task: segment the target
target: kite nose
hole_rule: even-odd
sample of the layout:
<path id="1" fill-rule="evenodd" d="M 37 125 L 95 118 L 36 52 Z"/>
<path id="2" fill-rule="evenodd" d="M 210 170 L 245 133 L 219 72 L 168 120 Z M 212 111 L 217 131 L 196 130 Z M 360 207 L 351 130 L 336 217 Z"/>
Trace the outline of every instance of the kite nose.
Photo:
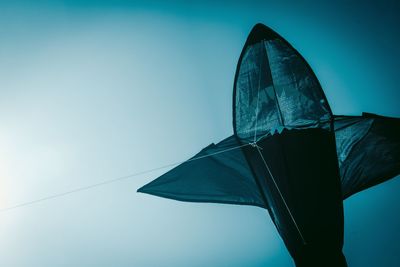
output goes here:
<path id="1" fill-rule="evenodd" d="M 257 23 L 252 29 L 248 37 L 248 41 L 247 39 L 248 44 L 253 44 L 261 41 L 262 40 L 270 40 L 278 38 L 281 38 L 277 33 L 270 28 L 263 24 L 259 23 Z"/>

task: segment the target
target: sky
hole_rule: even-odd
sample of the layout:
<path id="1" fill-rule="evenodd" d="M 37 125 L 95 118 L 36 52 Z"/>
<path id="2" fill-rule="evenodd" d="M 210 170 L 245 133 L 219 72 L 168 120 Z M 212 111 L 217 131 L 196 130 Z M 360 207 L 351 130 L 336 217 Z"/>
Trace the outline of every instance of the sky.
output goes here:
<path id="1" fill-rule="evenodd" d="M 273 28 L 291 43 L 307 60 L 319 79 L 334 113 L 340 115 L 359 115 L 362 111 L 400 118 L 399 97 L 399 74 L 400 5 L 394 1 L 217 1 L 98 1 L 0 1 L 0 265 L 13 267 L 104 266 L 168 267 L 233 266 L 294 266 L 266 210 L 257 207 L 179 202 L 136 193 L 137 188 L 161 175 L 167 168 L 33 204 L 5 210 L 14 206 L 130 174 L 148 170 L 187 159 L 212 142 L 217 142 L 232 134 L 232 90 L 234 73 L 241 49 L 252 26 L 260 21 Z M 349 266 L 398 266 L 400 262 L 400 205 L 400 179 L 396 178 L 353 196 L 345 201 L 345 241 L 344 250 Z"/>

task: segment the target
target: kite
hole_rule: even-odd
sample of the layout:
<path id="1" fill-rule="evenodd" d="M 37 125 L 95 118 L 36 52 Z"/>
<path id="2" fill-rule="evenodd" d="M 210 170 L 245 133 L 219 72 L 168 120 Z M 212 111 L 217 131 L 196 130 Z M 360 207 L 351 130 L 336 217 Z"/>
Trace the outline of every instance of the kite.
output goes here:
<path id="1" fill-rule="evenodd" d="M 358 192 L 383 182 L 400 174 L 400 119 L 364 113 L 360 116 L 341 116 L 333 115 L 326 97 L 316 76 L 304 58 L 285 39 L 263 24 L 257 24 L 253 28 L 246 41 L 238 62 L 233 87 L 233 135 L 216 144 L 211 144 L 203 149 L 198 154 L 139 189 L 140 192 L 181 201 L 221 203 L 256 206 L 267 209 L 276 227 L 297 267 L 310 266 L 348 266 L 345 257 L 342 253 L 344 230 L 343 200 Z"/>

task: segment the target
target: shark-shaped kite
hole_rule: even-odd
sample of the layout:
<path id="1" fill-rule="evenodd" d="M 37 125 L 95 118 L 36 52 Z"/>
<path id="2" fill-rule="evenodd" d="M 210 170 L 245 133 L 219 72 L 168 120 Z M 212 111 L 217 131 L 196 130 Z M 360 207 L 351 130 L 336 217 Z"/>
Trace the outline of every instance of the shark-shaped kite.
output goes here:
<path id="1" fill-rule="evenodd" d="M 342 252 L 343 242 L 343 200 L 360 191 L 385 181 L 400 174 L 400 119 L 365 113 L 360 116 L 339 116 L 333 115 L 320 84 L 307 62 L 286 40 L 265 25 L 256 24 L 248 37 L 239 59 L 234 80 L 233 97 L 233 135 L 218 143 L 209 145 L 192 158 L 139 189 L 138 191 L 167 198 L 184 201 L 223 203 L 258 206 L 267 209 L 297 267 L 310 266 L 348 266 Z"/>

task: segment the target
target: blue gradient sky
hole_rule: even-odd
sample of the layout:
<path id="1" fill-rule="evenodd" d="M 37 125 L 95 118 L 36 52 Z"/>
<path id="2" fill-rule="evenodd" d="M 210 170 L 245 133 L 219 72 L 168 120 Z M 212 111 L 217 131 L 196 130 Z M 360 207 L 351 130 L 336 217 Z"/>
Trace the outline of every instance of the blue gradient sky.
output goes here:
<path id="1" fill-rule="evenodd" d="M 240 51 L 251 28 L 258 21 L 276 30 L 297 48 L 308 61 L 319 78 L 335 114 L 357 115 L 364 111 L 400 118 L 399 97 L 399 70 L 400 6 L 394 1 L 336 1 L 332 3 L 321 1 L 236 1 L 160 2 L 109 1 L 0 1 L 0 208 L 6 207 L 124 175 L 187 159 L 209 143 L 218 141 L 232 133 L 231 102 L 233 77 Z M 183 203 L 135 193 L 137 188 L 164 172 L 160 171 L 34 205 L 0 213 L 0 265 L 13 267 L 96 266 L 178 267 L 227 266 L 231 267 L 292 266 L 292 262 L 266 211 L 260 208 L 227 205 Z M 393 180 L 351 197 L 345 203 L 345 252 L 350 267 L 363 266 L 398 266 L 400 262 L 400 206 L 400 179 Z"/>

